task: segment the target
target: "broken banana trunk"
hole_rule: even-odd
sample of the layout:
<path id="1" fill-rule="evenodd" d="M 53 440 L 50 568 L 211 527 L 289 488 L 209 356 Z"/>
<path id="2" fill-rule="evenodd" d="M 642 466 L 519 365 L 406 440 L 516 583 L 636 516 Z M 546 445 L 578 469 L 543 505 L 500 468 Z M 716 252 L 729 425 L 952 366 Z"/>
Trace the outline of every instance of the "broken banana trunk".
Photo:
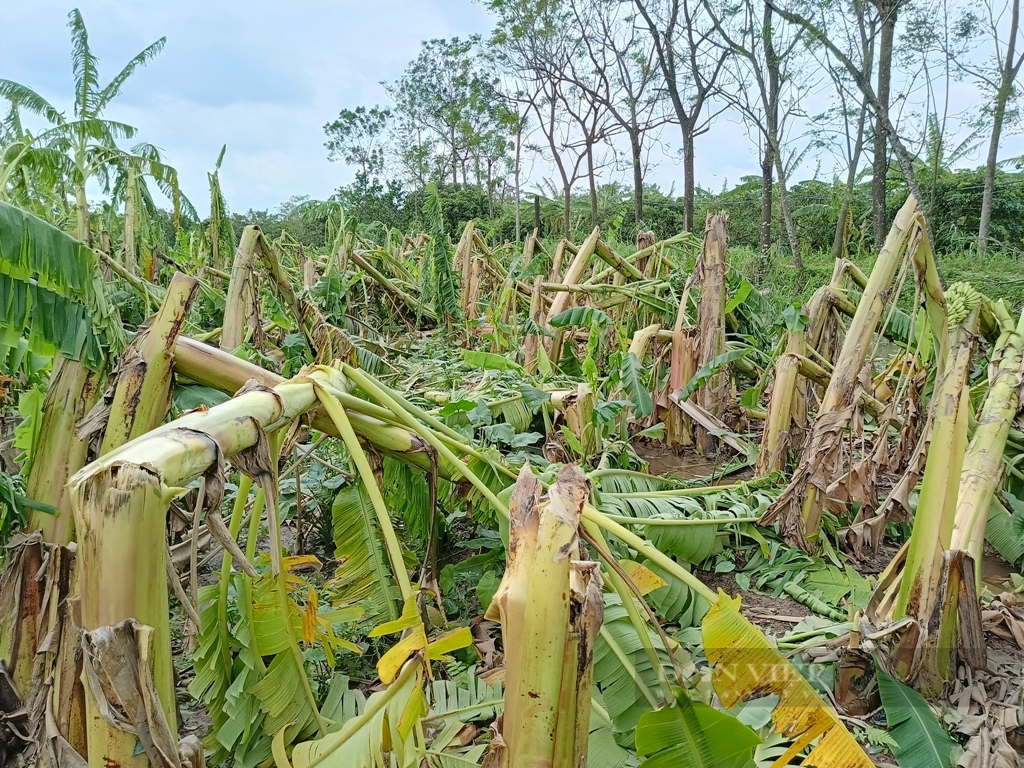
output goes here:
<path id="1" fill-rule="evenodd" d="M 500 620 L 506 656 L 505 709 L 484 765 L 494 768 L 557 768 L 586 764 L 590 717 L 594 643 L 603 619 L 602 581 L 597 563 L 583 558 L 578 532 L 583 507 L 589 494 L 589 483 L 581 469 L 571 465 L 562 469 L 546 497 L 541 496 L 541 484 L 526 465 L 520 474 L 511 501 L 508 565 L 500 586 L 486 614 L 487 618 Z"/>
<path id="2" fill-rule="evenodd" d="M 804 445 L 800 463 L 785 491 L 762 518 L 761 525 L 779 522 L 781 533 L 788 542 L 806 551 L 815 551 L 821 520 L 827 504 L 827 489 L 838 474 L 844 436 L 859 401 L 858 381 L 871 347 L 876 328 L 892 296 L 892 283 L 904 259 L 915 252 L 927 239 L 923 218 L 915 199 L 912 195 L 900 210 L 876 262 L 848 330 L 809 436 Z"/>
<path id="3" fill-rule="evenodd" d="M 952 284 L 946 294 L 951 332 L 945 365 L 937 380 L 931 406 L 931 436 L 912 533 L 902 558 L 897 558 L 883 574 L 869 605 L 867 616 L 871 621 L 901 622 L 887 660 L 893 674 L 910 683 L 926 695 L 937 695 L 954 674 L 959 657 L 972 667 L 983 666 L 985 657 L 974 560 L 963 547 L 968 541 L 953 543 L 955 522 L 968 523 L 976 516 L 973 506 L 979 490 L 972 482 L 961 488 L 963 471 L 984 463 L 987 447 L 973 441 L 973 458 L 967 462 L 970 403 L 968 378 L 979 325 L 981 296 L 965 283 Z M 986 422 L 995 429 L 1008 392 L 1000 388 L 985 401 Z M 1011 351 L 1002 358 L 1007 365 L 1019 368 L 1019 359 Z M 981 514 L 984 520 L 988 511 L 987 498 Z M 994 449 L 1001 456 L 1001 445 Z"/>
<path id="4" fill-rule="evenodd" d="M 150 729 L 166 728 L 168 733 L 149 744 L 138 732 L 139 726 L 128 712 L 129 722 L 118 719 L 128 711 L 115 701 L 120 694 L 98 673 L 90 678 L 85 696 L 87 711 L 87 749 L 90 766 L 103 766 L 108 759 L 125 766 L 185 766 L 188 749 L 182 744 L 169 756 L 162 745 L 175 743 L 176 733 L 168 613 L 165 528 L 170 501 L 193 479 L 206 475 L 207 508 L 218 508 L 223 485 L 222 461 L 266 441 L 265 431 L 277 430 L 318 404 L 318 385 L 337 393 L 346 389 L 346 378 L 336 369 L 321 367 L 271 389 L 253 382 L 230 400 L 209 410 L 193 412 L 137 438 L 86 466 L 70 479 L 69 490 L 80 543 L 78 557 L 83 628 L 94 641 L 131 619 L 152 630 L 132 629 L 133 641 L 117 640 L 118 649 L 136 648 L 135 692 Z M 140 739 L 146 750 L 136 755 L 136 738 Z"/>

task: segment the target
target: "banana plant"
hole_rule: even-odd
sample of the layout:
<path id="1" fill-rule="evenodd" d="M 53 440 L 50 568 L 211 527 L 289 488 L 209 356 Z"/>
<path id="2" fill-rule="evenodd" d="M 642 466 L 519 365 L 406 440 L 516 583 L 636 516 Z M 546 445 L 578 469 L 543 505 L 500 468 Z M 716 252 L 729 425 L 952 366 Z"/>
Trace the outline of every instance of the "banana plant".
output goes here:
<path id="1" fill-rule="evenodd" d="M 153 147 L 141 144 L 129 151 L 119 149 L 117 141 L 133 139 L 138 131 L 132 126 L 104 117 L 104 113 L 137 69 L 146 64 L 162 51 L 166 38 L 160 38 L 137 54 L 105 85 L 100 81 L 96 58 L 91 49 L 85 23 L 79 9 L 69 12 L 72 47 L 72 66 L 74 74 L 74 115 L 69 118 L 29 86 L 0 78 L 0 95 L 21 109 L 43 117 L 52 127 L 46 134 L 45 145 L 66 154 L 69 161 L 67 168 L 76 202 L 76 237 L 91 246 L 93 242 L 86 186 L 90 180 L 97 179 L 105 189 L 109 189 L 113 176 L 131 170 L 151 176 L 169 193 L 177 213 L 179 196 L 176 171 L 157 160 Z"/>

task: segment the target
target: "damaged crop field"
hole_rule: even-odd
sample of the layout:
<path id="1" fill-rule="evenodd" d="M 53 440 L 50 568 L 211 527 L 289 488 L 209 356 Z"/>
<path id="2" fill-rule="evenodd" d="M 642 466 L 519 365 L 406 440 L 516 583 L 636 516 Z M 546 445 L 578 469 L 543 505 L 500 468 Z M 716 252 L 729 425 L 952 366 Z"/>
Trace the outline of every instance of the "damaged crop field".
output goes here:
<path id="1" fill-rule="evenodd" d="M 961 282 L 943 286 L 923 218 L 913 197 L 900 210 L 868 274 L 843 258 L 806 304 L 777 307 L 731 264 L 727 215 L 710 215 L 703 235 L 641 236 L 633 249 L 606 242 L 597 228 L 581 243 L 526 238 L 525 244 L 492 245 L 472 223 L 450 239 L 435 196 L 430 231 L 378 238 L 337 218 L 329 247 L 316 252 L 248 226 L 222 266 L 155 270 L 148 276 L 8 205 L 0 205 L 7 387 L 41 395 L 20 398 L 21 475 L 4 485 L 9 538 L 0 588 L 0 746 L 7 764 L 194 766 L 470 766 L 725 766 L 1016 765 L 1024 640 L 1021 454 L 1022 321 L 1006 305 Z M 146 319 L 133 328 L 121 318 L 117 304 Z"/>
<path id="2" fill-rule="evenodd" d="M 54 39 L 45 2 L 5 44 L 0 112 L 0 768 L 1024 768 L 1024 159 L 1000 150 L 1004 135 L 1020 137 L 1021 0 L 781 2 L 765 0 L 503 0 L 318 4 L 316 13 L 275 16 L 266 2 L 217 20 L 221 4 L 182 0 L 159 23 L 203 25 L 213 44 L 192 41 L 181 77 L 148 80 L 146 102 L 120 96 L 172 38 L 158 38 L 105 81 L 79 10 L 69 13 L 72 91 L 54 100 L 17 80 L 27 73 L 49 88 L 40 35 Z M 321 96 L 350 98 L 365 80 L 390 101 L 315 116 L 317 165 L 300 145 Z M 145 14 L 104 3 L 103 57 L 135 41 Z M 250 208 L 297 185 L 324 192 L 328 159 L 334 195 L 292 195 L 274 213 Z M 212 130 L 220 150 L 212 169 L 194 167 Z M 395 18 L 405 26 L 386 42 L 370 22 Z M 178 147 L 183 179 L 151 140 Z M 208 80 L 210 104 L 195 102 L 196 72 Z M 122 102 L 145 129 L 111 117 Z M 418 41 L 435 27 L 466 35 Z"/>

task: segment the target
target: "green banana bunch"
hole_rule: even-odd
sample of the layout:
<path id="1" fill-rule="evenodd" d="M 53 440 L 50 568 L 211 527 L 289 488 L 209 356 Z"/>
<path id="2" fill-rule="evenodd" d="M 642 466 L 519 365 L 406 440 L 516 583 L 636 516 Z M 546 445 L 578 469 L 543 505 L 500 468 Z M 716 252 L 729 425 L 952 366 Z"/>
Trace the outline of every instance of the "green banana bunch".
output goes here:
<path id="1" fill-rule="evenodd" d="M 977 291 L 967 282 L 958 282 L 950 285 L 945 293 L 945 297 L 948 322 L 950 330 L 960 325 L 966 320 L 970 313 L 979 307 L 981 302 L 981 294 Z"/>

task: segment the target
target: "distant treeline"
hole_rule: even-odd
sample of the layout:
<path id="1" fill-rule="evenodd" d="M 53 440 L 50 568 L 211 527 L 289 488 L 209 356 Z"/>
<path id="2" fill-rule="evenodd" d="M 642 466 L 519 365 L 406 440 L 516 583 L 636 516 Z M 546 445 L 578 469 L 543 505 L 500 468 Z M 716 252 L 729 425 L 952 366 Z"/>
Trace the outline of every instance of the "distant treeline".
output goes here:
<path id="1" fill-rule="evenodd" d="M 963 253 L 975 250 L 984 181 L 984 169 L 941 171 L 922 188 L 938 253 Z M 650 185 L 644 187 L 644 220 L 636 221 L 631 188 L 614 182 L 598 187 L 598 224 L 609 239 L 631 242 L 639 231 L 652 230 L 661 238 L 684 230 L 683 198 Z M 832 251 L 835 241 L 838 221 L 845 185 L 813 179 L 796 183 L 789 191 L 797 234 L 803 251 Z M 388 187 L 348 187 L 336 196 L 347 216 L 364 225 L 375 223 L 406 232 L 421 228 L 423 190 L 407 190 L 394 183 Z M 493 241 L 517 240 L 516 213 L 513 200 L 494 206 L 478 187 L 449 184 L 439 186 L 446 227 L 453 240 L 469 219 L 475 219 Z M 756 249 L 759 245 L 761 178 L 753 175 L 720 192 L 697 189 L 695 219 L 699 227 L 708 213 L 724 210 L 729 214 L 729 230 L 732 244 Z M 231 215 L 236 230 L 248 223 L 258 223 L 272 239 L 285 230 L 299 242 L 321 248 L 326 242 L 325 208 L 297 197 L 274 211 L 251 210 Z M 1002 251 L 1024 252 L 1024 172 L 997 172 L 990 238 Z M 865 254 L 877 248 L 872 231 L 871 180 L 856 185 L 841 238 L 848 253 Z M 541 236 L 558 237 L 563 233 L 563 200 L 538 195 Z M 570 226 L 574 239 L 582 239 L 590 231 L 591 203 L 588 194 L 573 196 Z M 519 240 L 531 231 L 535 223 L 535 195 L 524 195 L 520 208 Z M 909 193 L 896 173 L 889 180 L 888 203 L 890 221 Z M 791 254 L 781 221 L 775 221 L 775 255 L 784 259 Z"/>

